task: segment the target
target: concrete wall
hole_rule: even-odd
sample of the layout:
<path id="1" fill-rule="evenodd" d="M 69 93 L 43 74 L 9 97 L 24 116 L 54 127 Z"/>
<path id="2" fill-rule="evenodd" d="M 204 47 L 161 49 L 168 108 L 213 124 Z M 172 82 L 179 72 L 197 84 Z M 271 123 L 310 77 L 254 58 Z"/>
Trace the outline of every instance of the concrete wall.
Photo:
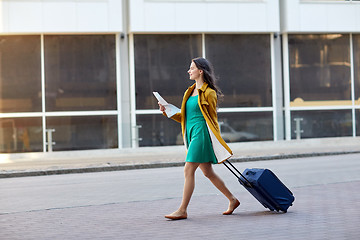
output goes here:
<path id="1" fill-rule="evenodd" d="M 123 32 L 122 5 L 122 0 L 0 0 L 0 33 L 5 34 L 10 33 L 46 33 L 57 32 L 55 33 L 70 32 L 78 33 L 85 32 Z"/>
<path id="2" fill-rule="evenodd" d="M 184 1 L 172 0 L 127 0 L 129 4 L 129 31 L 134 33 L 147 32 L 243 32 L 247 33 L 258 32 L 279 32 L 281 27 L 281 32 L 360 32 L 360 1 L 335 1 L 331 2 L 298 0 L 257 0 L 249 1 L 243 0 L 233 1 L 203 0 Z M 122 7 L 124 0 L 0 0 L 0 34 L 35 33 L 73 33 L 120 32 L 124 32 L 123 23 L 123 12 Z M 282 8 L 280 20 L 279 1 Z"/>
<path id="3" fill-rule="evenodd" d="M 279 17 L 279 0 L 230 1 L 216 1 L 212 0 L 192 1 L 156 0 L 130 0 L 130 32 L 214 32 L 277 32 L 280 30 Z"/>
<path id="4" fill-rule="evenodd" d="M 282 17 L 281 22 L 282 32 L 314 32 L 318 33 L 327 32 L 338 32 L 342 33 L 347 32 L 360 32 L 360 1 L 339 1 L 331 2 L 292 0 L 281 0 Z"/>

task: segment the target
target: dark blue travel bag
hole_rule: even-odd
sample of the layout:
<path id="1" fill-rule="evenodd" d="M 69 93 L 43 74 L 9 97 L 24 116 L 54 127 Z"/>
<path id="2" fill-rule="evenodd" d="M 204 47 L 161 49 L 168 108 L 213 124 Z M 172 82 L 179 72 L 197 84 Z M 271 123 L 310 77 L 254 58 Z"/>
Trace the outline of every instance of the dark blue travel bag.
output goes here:
<path id="1" fill-rule="evenodd" d="M 224 164 L 238 179 L 241 185 L 243 185 L 264 207 L 270 209 L 272 212 L 273 210 L 287 212 L 287 210 L 292 204 L 295 199 L 292 193 L 278 178 L 271 170 L 267 169 L 247 169 L 241 174 L 229 161 L 225 161 Z M 232 169 L 227 165 L 227 163 L 232 167 Z M 239 174 L 237 174 L 232 170 L 233 169 Z"/>

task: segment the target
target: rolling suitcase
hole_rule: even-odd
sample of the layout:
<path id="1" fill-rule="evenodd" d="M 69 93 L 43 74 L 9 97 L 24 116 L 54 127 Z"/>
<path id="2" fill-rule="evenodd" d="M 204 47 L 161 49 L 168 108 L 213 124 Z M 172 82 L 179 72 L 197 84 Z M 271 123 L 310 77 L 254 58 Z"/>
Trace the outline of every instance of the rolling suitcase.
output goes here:
<path id="1" fill-rule="evenodd" d="M 269 209 L 272 211 L 280 211 L 287 212 L 287 210 L 292 204 L 295 199 L 292 193 L 277 177 L 271 170 L 267 169 L 247 169 L 242 173 L 239 172 L 232 163 L 227 160 L 223 162 L 226 167 L 237 177 L 240 184 L 244 186 L 264 207 Z M 233 170 L 234 169 L 238 174 L 236 174 Z M 227 165 L 229 164 L 231 168 Z"/>

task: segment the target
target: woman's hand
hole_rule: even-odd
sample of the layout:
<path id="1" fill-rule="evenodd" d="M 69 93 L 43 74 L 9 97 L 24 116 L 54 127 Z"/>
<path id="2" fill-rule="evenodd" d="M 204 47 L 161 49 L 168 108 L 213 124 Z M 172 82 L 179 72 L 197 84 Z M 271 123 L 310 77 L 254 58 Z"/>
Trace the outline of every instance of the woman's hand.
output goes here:
<path id="1" fill-rule="evenodd" d="M 158 102 L 159 108 L 160 111 L 164 112 L 165 111 L 165 107 L 161 104 Z"/>

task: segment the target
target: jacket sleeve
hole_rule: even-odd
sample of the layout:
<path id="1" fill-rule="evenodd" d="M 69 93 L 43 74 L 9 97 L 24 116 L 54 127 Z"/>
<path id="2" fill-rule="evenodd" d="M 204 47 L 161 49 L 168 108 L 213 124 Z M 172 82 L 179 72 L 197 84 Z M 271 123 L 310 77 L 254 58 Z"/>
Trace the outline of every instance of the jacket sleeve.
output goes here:
<path id="1" fill-rule="evenodd" d="M 218 123 L 217 114 L 217 96 L 215 91 L 211 91 L 208 96 L 207 98 L 208 104 L 209 102 L 208 112 L 214 125 L 217 131 L 220 131 Z"/>
<path id="2" fill-rule="evenodd" d="M 171 118 L 171 119 L 181 123 L 182 116 L 181 113 L 178 113 L 174 114 Z"/>
<path id="3" fill-rule="evenodd" d="M 177 113 L 173 115 L 170 119 L 174 120 L 181 123 L 181 119 L 182 119 L 181 113 Z M 167 117 L 167 115 L 164 111 L 163 114 L 163 115 Z"/>
<path id="4" fill-rule="evenodd" d="M 184 114 L 185 108 L 184 110 L 185 105 L 184 103 L 186 102 L 185 98 L 189 90 L 189 89 L 185 91 L 181 105 L 181 112 L 174 114 L 171 118 L 171 119 L 176 121 L 180 123 L 182 122 L 183 118 L 184 118 L 186 117 L 182 114 Z M 165 112 L 162 113 L 164 114 L 162 115 L 167 116 Z"/>

